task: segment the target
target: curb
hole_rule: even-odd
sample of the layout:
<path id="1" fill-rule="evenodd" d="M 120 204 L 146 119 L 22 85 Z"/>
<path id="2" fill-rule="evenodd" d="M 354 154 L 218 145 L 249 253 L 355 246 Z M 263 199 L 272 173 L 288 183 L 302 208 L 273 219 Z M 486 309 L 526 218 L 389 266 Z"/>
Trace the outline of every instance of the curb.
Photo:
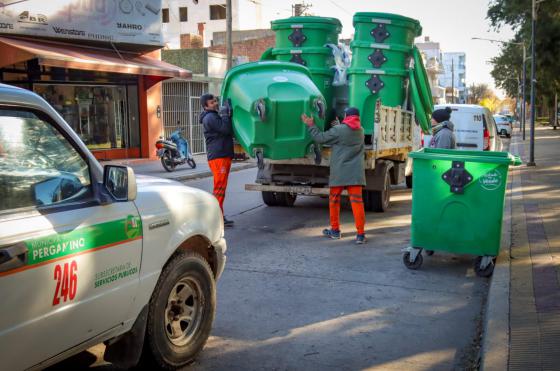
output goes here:
<path id="1" fill-rule="evenodd" d="M 209 171 L 198 172 L 190 174 L 182 175 L 175 177 L 170 177 L 166 179 L 177 181 L 184 181 L 200 179 L 210 177 L 213 175 L 211 171 L 207 170 Z M 231 168 L 230 173 L 236 172 L 238 171 L 245 170 L 257 167 L 257 163 L 251 163 L 247 164 L 244 164 L 237 166 Z"/>
<path id="2" fill-rule="evenodd" d="M 510 266 L 510 260 L 512 237 L 512 214 L 513 196 L 519 197 L 518 175 L 514 175 L 515 170 L 511 170 L 509 176 L 508 192 L 505 202 L 502 229 L 502 241 L 500 251 L 491 281 L 487 299 L 487 304 L 484 316 L 484 323 L 480 370 L 508 370 L 510 333 L 509 323 L 510 313 L 510 302 L 509 304 L 511 275 Z M 513 140 L 510 144 L 510 153 L 515 148 L 517 153 L 518 142 Z"/>

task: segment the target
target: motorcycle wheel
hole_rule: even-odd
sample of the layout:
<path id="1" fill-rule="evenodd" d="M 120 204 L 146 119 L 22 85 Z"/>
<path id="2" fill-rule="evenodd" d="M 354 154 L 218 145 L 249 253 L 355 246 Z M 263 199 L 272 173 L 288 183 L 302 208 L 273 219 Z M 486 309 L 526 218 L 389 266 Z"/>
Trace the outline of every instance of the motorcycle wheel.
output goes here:
<path id="1" fill-rule="evenodd" d="M 175 164 L 171 155 L 170 151 L 165 151 L 162 157 L 161 156 L 161 161 L 162 165 L 167 172 L 173 172 L 175 169 Z"/>
<path id="2" fill-rule="evenodd" d="M 195 160 L 191 158 L 192 159 L 188 159 L 187 162 L 189 166 L 193 169 L 197 168 L 196 167 L 196 163 Z"/>

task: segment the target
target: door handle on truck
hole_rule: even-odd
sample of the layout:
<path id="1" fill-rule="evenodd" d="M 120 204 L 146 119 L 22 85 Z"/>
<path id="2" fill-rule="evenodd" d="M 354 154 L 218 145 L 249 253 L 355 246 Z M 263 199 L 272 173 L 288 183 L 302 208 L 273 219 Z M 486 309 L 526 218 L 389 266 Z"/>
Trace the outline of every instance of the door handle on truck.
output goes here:
<path id="1" fill-rule="evenodd" d="M 10 270 L 26 265 L 27 261 L 28 253 L 28 249 L 24 242 L 20 242 L 18 243 L 9 245 L 1 246 L 0 249 L 0 272 L 4 272 Z"/>

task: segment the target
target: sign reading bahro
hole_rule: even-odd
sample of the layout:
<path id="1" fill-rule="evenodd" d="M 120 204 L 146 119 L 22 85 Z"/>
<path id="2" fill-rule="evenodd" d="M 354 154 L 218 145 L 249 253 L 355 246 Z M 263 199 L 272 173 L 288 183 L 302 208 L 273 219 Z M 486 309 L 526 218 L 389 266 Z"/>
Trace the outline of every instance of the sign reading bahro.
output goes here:
<path id="1" fill-rule="evenodd" d="M 4 0 L 0 5 L 0 34 L 25 35 L 111 42 L 162 46 L 161 19 L 161 0 Z"/>

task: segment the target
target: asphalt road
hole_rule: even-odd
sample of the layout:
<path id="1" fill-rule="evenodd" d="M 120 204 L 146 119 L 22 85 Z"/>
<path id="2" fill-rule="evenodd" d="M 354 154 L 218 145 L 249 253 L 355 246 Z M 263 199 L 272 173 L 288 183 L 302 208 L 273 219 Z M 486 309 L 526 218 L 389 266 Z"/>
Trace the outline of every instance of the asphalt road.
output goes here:
<path id="1" fill-rule="evenodd" d="M 225 230 L 229 248 L 226 269 L 218 284 L 218 308 L 212 334 L 201 356 L 188 370 L 300 370 L 319 369 L 323 370 L 394 369 L 434 370 L 467 369 L 476 367 L 482 315 L 488 288 L 488 281 L 475 276 L 472 266 L 473 257 L 436 254 L 431 257 L 424 256 L 422 270 L 410 271 L 403 266 L 401 249 L 409 245 L 411 192 L 401 186 L 393 190 L 391 210 L 385 213 L 368 213 L 366 231 L 369 241 L 365 246 L 353 245 L 354 229 L 350 207 L 346 203 L 341 214 L 343 239 L 334 241 L 322 238 L 321 232 L 328 222 L 328 200 L 314 197 L 300 197 L 293 208 L 269 208 L 263 204 L 259 193 L 244 191 L 244 183 L 254 180 L 256 169 L 231 173 L 225 208 L 227 216 L 235 221 L 235 228 Z M 76 370 L 99 367 L 109 369 L 99 358 L 103 346 L 97 346 L 60 365 Z M 211 178 L 187 182 L 191 186 L 211 191 Z"/>

